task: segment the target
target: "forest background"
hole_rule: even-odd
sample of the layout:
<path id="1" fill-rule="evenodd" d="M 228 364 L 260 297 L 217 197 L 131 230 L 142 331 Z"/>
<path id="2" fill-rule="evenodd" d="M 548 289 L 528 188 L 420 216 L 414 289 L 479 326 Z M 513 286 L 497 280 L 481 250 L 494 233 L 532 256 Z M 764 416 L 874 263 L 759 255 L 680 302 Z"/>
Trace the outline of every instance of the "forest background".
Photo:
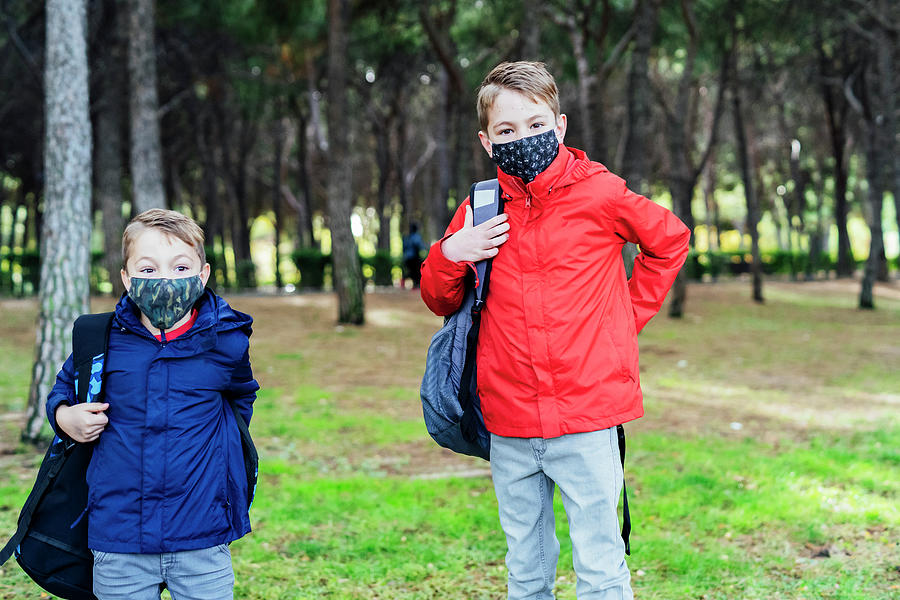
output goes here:
<path id="1" fill-rule="evenodd" d="M 474 97 L 483 75 L 501 60 L 542 59 L 556 76 L 569 125 L 566 141 L 626 178 L 629 186 L 671 209 L 693 230 L 691 254 L 672 291 L 665 313 L 684 322 L 734 308 L 736 284 L 756 303 L 772 302 L 763 285 L 778 280 L 837 285 L 861 309 L 881 308 L 882 317 L 839 318 L 849 336 L 894 319 L 900 246 L 897 39 L 900 34 L 900 4 L 886 0 L 553 0 L 536 4 L 501 0 L 255 0 L 1 0 L 0 33 L 0 295 L 26 300 L 4 304 L 4 317 L 18 324 L 17 309 L 36 310 L 37 342 L 26 394 L 8 405 L 26 443 L 46 440 L 42 403 L 68 348 L 73 318 L 89 309 L 89 295 L 119 296 L 120 234 L 129 217 L 149 207 L 164 206 L 189 213 L 205 227 L 214 287 L 222 293 L 299 294 L 319 290 L 335 294 L 338 324 L 364 325 L 367 299 L 409 285 L 400 268 L 401 238 L 415 222 L 428 242 L 438 238 L 473 181 L 493 176 L 492 164 L 477 142 Z M 896 344 L 872 349 L 876 361 L 896 361 Z M 796 293 L 814 296 L 836 288 L 808 287 Z M 8 389 L 20 391 L 22 364 Z M 716 284 L 723 294 L 688 282 Z M 634 248 L 624 254 L 626 270 Z"/>

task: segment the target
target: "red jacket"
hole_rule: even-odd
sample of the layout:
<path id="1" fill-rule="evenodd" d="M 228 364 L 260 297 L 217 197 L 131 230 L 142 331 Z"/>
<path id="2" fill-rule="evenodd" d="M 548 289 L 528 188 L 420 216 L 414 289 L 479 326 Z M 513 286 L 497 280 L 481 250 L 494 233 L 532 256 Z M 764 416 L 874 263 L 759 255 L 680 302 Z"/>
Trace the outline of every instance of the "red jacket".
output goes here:
<path id="1" fill-rule="evenodd" d="M 552 437 L 607 428 L 640 417 L 643 411 L 639 380 L 637 334 L 659 309 L 687 254 L 690 232 L 673 213 L 626 188 L 624 181 L 580 151 L 562 146 L 554 162 L 529 185 L 498 170 L 511 236 L 493 260 L 489 292 L 484 309 L 477 352 L 477 384 L 486 427 L 495 434 L 511 437 Z M 439 241 L 434 244 L 422 268 L 421 294 L 428 307 L 439 316 L 453 313 L 461 304 L 471 263 L 455 263 L 443 256 Z M 627 240 L 641 247 L 631 278 L 626 280 L 620 251 Z M 458 209 L 446 231 L 447 236 L 463 227 L 466 200 Z"/>

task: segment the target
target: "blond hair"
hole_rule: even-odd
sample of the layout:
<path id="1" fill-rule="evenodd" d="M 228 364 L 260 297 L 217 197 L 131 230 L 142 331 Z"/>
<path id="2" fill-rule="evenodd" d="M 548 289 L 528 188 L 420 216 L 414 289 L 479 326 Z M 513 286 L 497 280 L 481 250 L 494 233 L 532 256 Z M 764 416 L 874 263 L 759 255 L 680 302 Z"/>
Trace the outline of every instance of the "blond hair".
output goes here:
<path id="1" fill-rule="evenodd" d="M 517 61 L 516 62 L 505 62 L 498 65 L 485 77 L 480 87 L 477 98 L 477 112 L 481 130 L 487 131 L 489 123 L 489 112 L 492 107 L 497 96 L 502 90 L 510 90 L 518 92 L 528 97 L 533 101 L 544 101 L 558 118 L 560 114 L 559 95 L 555 80 L 548 70 L 543 62 Z"/>
<path id="2" fill-rule="evenodd" d="M 127 269 L 127 263 L 134 241 L 140 233 L 147 229 L 155 229 L 180 240 L 194 248 L 200 259 L 202 265 L 206 263 L 204 243 L 205 237 L 201 227 L 192 219 L 176 211 L 154 208 L 143 212 L 133 218 L 124 230 L 122 241 L 123 265 Z"/>

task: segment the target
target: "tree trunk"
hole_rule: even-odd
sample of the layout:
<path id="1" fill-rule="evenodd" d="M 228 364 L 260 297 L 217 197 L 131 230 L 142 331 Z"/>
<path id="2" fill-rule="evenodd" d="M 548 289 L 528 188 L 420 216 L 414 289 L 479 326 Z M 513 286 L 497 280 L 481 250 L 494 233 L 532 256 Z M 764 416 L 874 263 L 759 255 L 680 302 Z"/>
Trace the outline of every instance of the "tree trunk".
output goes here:
<path id="1" fill-rule="evenodd" d="M 348 104 L 346 82 L 348 71 L 347 36 L 348 24 L 348 0 L 328 0 L 328 69 L 327 112 L 329 145 L 328 162 L 328 213 L 332 244 L 333 282 L 338 298 L 339 308 L 338 323 L 364 324 L 364 291 L 357 246 L 351 230 L 350 219 L 353 204 L 351 179 L 345 159 L 349 155 Z"/>
<path id="2" fill-rule="evenodd" d="M 35 356 L 22 440 L 36 442 L 44 422 L 43 404 L 55 379 L 55 375 L 70 351 L 72 324 L 77 316 L 89 310 L 89 275 L 91 219 L 91 133 L 88 92 L 88 70 L 86 44 L 86 9 L 84 0 L 47 0 L 46 11 L 45 95 L 46 100 L 45 181 L 43 230 L 41 238 L 41 269 L 39 293 L 39 311 Z"/>
<path id="3" fill-rule="evenodd" d="M 280 107 L 274 116 L 273 133 L 274 142 L 272 195 L 274 228 L 274 269 L 276 290 L 282 290 L 284 286 L 280 266 L 281 259 L 280 248 L 282 221 L 282 212 L 281 191 L 285 181 L 285 164 L 284 160 L 285 132 L 285 126 L 281 119 Z M 281 103 L 276 103 L 277 107 Z"/>
<path id="4" fill-rule="evenodd" d="M 308 121 L 299 101 L 293 102 L 294 114 L 297 119 L 297 175 L 300 192 L 300 196 L 297 200 L 298 223 L 297 228 L 298 242 L 301 248 L 311 248 L 315 242 L 312 218 L 312 195 L 310 181 L 310 171 L 308 146 L 310 142 L 308 132 Z"/>
<path id="5" fill-rule="evenodd" d="M 760 303 L 764 302 L 763 293 L 763 285 L 758 226 L 760 218 L 759 211 L 759 204 L 756 194 L 753 172 L 755 167 L 750 164 L 746 131 L 742 111 L 740 93 L 736 85 L 733 91 L 733 113 L 737 148 L 740 167 L 744 186 L 747 209 L 747 229 L 751 237 L 752 263 L 751 267 L 752 281 L 752 297 L 754 301 Z"/>
<path id="6" fill-rule="evenodd" d="M 454 110 L 449 76 L 444 70 L 437 75 L 443 101 L 443 117 L 437 120 L 435 133 L 437 161 L 436 165 L 438 185 L 432 198 L 432 203 L 428 225 L 430 239 L 437 239 L 441 237 L 450 219 L 448 203 L 452 172 L 451 157 L 451 137 L 450 124 Z"/>
<path id="7" fill-rule="evenodd" d="M 826 53 L 821 37 L 821 33 L 817 31 L 817 44 L 819 59 L 819 74 L 822 82 L 821 87 L 822 98 L 825 105 L 825 113 L 834 164 L 834 195 L 835 201 L 834 216 L 838 237 L 838 254 L 835 268 L 837 277 L 849 277 L 853 275 L 855 267 L 847 224 L 849 210 L 847 197 L 848 177 L 848 170 L 845 154 L 847 142 L 846 121 L 849 105 L 841 93 L 836 93 L 830 80 L 834 78 L 831 60 Z"/>
<path id="8" fill-rule="evenodd" d="M 649 75 L 649 60 L 658 19 L 658 12 L 661 0 L 638 0 L 635 12 L 635 18 L 637 29 L 628 76 L 626 95 L 628 110 L 627 136 L 625 144 L 623 163 L 623 174 L 631 190 L 647 195 L 649 162 L 647 158 L 648 141 L 652 132 L 651 105 L 652 92 Z M 623 259 L 626 272 L 629 277 L 638 251 L 634 244 L 628 243 L 623 248 Z"/>
<path id="9" fill-rule="evenodd" d="M 121 239 L 125 224 L 123 213 L 123 180 L 122 147 L 124 124 L 123 100 L 126 96 L 125 73 L 123 67 L 122 37 L 116 33 L 120 30 L 117 26 L 111 36 L 102 61 L 103 82 L 99 87 L 102 95 L 96 115 L 96 154 L 95 175 L 97 198 L 102 215 L 104 245 L 103 266 L 107 271 L 114 297 L 120 297 L 125 290 L 119 271 L 123 268 Z M 115 19 L 117 25 L 125 22 L 123 11 L 117 5 Z"/>
<path id="10" fill-rule="evenodd" d="M 131 165 L 135 215 L 151 208 L 165 208 L 167 203 L 164 192 L 158 107 L 155 42 L 154 38 L 155 26 L 154 8 L 155 0 L 129 0 L 128 64 L 130 81 Z"/>

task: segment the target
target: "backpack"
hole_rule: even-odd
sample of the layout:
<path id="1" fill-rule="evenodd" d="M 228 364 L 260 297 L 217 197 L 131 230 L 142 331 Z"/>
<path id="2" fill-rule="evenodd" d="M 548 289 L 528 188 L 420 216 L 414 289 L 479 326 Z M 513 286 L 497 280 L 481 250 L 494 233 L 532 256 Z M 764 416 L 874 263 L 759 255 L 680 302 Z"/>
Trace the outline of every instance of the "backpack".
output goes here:
<path id="1" fill-rule="evenodd" d="M 0 552 L 0 566 L 14 554 L 21 567 L 38 585 L 51 594 L 69 600 L 97 600 L 92 591 L 93 556 L 87 544 L 87 500 L 88 492 L 85 476 L 93 452 L 93 443 L 84 444 L 62 439 L 56 436 L 45 454 L 33 487 L 21 511 L 16 532 Z M 79 316 L 73 327 L 73 362 L 77 402 L 102 402 L 103 395 L 102 382 L 104 363 L 114 312 Z M 252 503 L 258 475 L 258 456 L 246 423 L 234 404 L 230 404 L 240 431 L 248 486 L 248 508 Z"/>
<path id="2" fill-rule="evenodd" d="M 438 444 L 455 452 L 490 460 L 490 435 L 485 427 L 476 387 L 476 372 L 475 357 L 481 314 L 487 295 L 492 259 L 476 262 L 477 285 L 467 290 L 459 310 L 445 318 L 444 326 L 432 337 L 427 353 L 425 370 L 420 390 L 425 424 L 430 435 Z M 473 225 L 481 224 L 503 211 L 498 179 L 493 179 L 473 184 L 469 196 L 473 212 Z"/>

